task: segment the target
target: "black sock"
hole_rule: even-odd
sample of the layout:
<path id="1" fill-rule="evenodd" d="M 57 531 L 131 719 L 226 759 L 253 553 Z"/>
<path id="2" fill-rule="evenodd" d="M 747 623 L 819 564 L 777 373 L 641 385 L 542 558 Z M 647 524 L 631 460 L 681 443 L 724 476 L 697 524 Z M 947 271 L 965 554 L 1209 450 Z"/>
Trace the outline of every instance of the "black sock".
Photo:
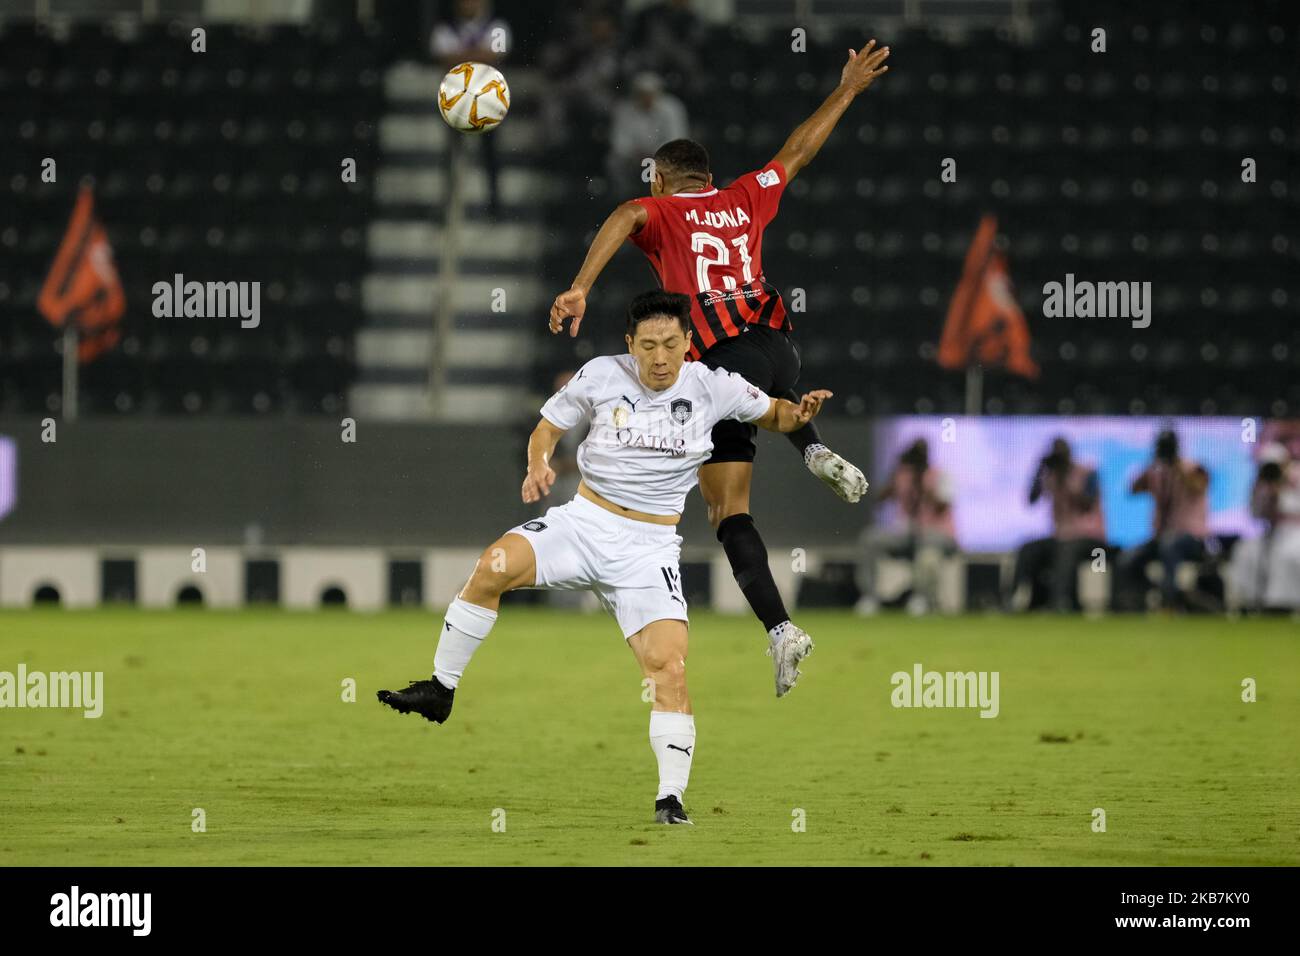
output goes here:
<path id="1" fill-rule="evenodd" d="M 801 428 L 794 431 L 786 433 L 786 436 L 798 452 L 803 457 L 808 446 L 814 444 L 823 444 L 820 433 L 814 420 L 809 422 Z M 801 398 L 793 391 L 788 391 L 783 397 L 798 404 Z"/>
<path id="2" fill-rule="evenodd" d="M 767 550 L 749 513 L 730 515 L 719 524 L 717 534 L 730 563 L 737 583 L 757 617 L 768 631 L 790 618 L 769 568 Z"/>

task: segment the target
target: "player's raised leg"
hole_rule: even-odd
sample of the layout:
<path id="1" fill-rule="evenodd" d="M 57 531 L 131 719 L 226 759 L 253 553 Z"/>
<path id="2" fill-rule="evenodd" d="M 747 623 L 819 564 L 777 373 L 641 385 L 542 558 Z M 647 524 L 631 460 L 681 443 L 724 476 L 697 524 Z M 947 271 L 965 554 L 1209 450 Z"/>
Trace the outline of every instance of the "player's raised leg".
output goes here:
<path id="1" fill-rule="evenodd" d="M 707 463 L 699 469 L 700 488 L 708 509 L 709 517 L 731 565 L 735 579 L 746 599 L 768 633 L 769 641 L 768 654 L 773 657 L 776 695 L 781 698 L 794 686 L 800 675 L 797 665 L 814 647 L 809 635 L 793 624 L 771 573 L 766 547 L 749 511 L 750 493 L 753 466 L 751 461 L 721 461 Z M 715 445 L 720 444 L 721 436 L 716 436 Z"/>
<path id="2" fill-rule="evenodd" d="M 650 680 L 655 694 L 649 724 L 650 743 L 658 764 L 659 784 L 655 805 L 656 822 L 668 824 L 691 824 L 683 808 L 683 797 L 688 784 L 695 748 L 695 729 L 686 682 L 685 660 L 687 655 L 688 627 L 686 621 L 665 619 L 652 622 L 628 638 L 628 644 L 635 656 L 644 677 Z"/>
<path id="3" fill-rule="evenodd" d="M 434 671 L 431 679 L 414 681 L 402 691 L 379 690 L 378 700 L 401 713 L 415 712 L 436 723 L 443 723 L 450 715 L 455 691 L 468 663 L 495 624 L 501 595 L 512 589 L 534 585 L 536 574 L 535 555 L 531 543 L 519 534 L 506 533 L 482 553 L 468 582 L 447 609 L 435 654 Z"/>
<path id="4" fill-rule="evenodd" d="M 787 433 L 787 437 L 802 457 L 808 470 L 825 483 L 843 500 L 850 503 L 857 503 L 867 491 L 868 484 L 862 471 L 850 462 L 832 450 L 823 442 L 817 424 L 811 421 L 800 429 Z M 799 396 L 792 390 L 788 390 L 781 396 L 787 399 L 797 401 Z"/>

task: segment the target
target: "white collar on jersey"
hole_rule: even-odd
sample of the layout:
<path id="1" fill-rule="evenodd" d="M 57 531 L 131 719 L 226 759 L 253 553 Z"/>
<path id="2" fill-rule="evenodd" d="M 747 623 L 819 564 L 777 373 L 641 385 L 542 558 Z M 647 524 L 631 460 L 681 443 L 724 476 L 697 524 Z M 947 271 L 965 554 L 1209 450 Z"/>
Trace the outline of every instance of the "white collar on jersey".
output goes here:
<path id="1" fill-rule="evenodd" d="M 674 198 L 678 197 L 685 198 L 698 198 L 710 196 L 717 193 L 719 189 L 715 188 L 703 192 L 683 193 L 670 194 Z"/>

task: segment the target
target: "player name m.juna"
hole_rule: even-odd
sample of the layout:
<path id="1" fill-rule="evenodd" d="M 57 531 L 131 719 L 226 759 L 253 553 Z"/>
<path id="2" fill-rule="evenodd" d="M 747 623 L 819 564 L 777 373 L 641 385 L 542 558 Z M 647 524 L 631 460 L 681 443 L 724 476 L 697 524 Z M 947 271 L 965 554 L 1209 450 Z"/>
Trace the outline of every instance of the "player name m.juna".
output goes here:
<path id="1" fill-rule="evenodd" d="M 164 280 L 154 283 L 151 290 L 154 296 L 152 314 L 159 318 L 216 318 L 239 317 L 241 329 L 257 328 L 260 323 L 260 281 L 237 281 L 213 282 L 185 281 L 183 274 L 177 272 L 170 283 Z"/>

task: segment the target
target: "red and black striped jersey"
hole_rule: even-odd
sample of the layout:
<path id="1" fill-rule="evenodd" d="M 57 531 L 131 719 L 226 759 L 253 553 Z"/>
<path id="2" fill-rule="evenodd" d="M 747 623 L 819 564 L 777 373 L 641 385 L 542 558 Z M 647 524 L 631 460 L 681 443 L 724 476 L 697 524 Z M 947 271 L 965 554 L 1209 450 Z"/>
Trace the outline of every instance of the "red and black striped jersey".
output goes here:
<path id="1" fill-rule="evenodd" d="M 761 324 L 788 331 L 791 325 L 779 292 L 764 280 L 761 257 L 762 232 L 775 215 L 786 184 L 786 170 L 775 160 L 762 169 L 742 175 L 724 189 L 635 199 L 648 213 L 646 225 L 628 238 L 646 254 L 664 290 L 691 295 L 694 333 L 688 358 L 695 359 L 717 342 L 735 336 L 745 324 Z"/>

